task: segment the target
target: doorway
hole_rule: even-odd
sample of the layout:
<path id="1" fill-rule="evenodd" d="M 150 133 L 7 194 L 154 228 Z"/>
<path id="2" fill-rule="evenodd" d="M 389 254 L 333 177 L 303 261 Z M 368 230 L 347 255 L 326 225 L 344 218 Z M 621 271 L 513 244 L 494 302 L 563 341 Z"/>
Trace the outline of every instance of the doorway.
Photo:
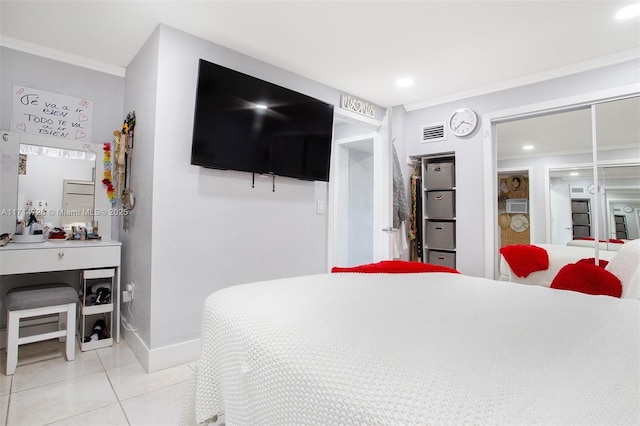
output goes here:
<path id="1" fill-rule="evenodd" d="M 336 124 L 334 128 L 334 143 L 329 198 L 330 207 L 328 257 L 329 270 L 333 266 L 354 266 L 389 259 L 390 253 L 392 195 L 390 182 L 391 178 L 391 161 L 388 128 L 388 111 L 382 121 L 361 121 L 352 117 L 345 118 L 336 114 Z"/>

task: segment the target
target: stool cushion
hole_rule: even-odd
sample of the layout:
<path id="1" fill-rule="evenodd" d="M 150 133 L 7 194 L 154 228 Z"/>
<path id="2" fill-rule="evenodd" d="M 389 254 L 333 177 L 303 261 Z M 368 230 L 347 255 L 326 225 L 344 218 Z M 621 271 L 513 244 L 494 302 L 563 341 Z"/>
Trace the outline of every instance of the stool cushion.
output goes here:
<path id="1" fill-rule="evenodd" d="M 68 304 L 77 302 L 79 298 L 76 289 L 65 283 L 48 284 L 18 287 L 12 289 L 8 291 L 5 299 L 5 306 L 8 311 L 12 311 L 60 305 Z"/>

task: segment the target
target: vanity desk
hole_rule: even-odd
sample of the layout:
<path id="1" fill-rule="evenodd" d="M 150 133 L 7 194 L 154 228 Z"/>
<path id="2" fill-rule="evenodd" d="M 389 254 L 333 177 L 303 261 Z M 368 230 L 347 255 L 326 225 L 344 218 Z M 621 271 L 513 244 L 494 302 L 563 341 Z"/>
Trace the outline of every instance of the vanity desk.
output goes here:
<path id="1" fill-rule="evenodd" d="M 0 248 L 0 276 L 34 273 L 61 271 L 80 271 L 92 269 L 113 268 L 115 272 L 111 294 L 113 306 L 113 328 L 110 333 L 116 343 L 120 341 L 120 282 L 121 242 L 104 238 L 100 240 L 73 241 L 69 240 L 51 240 L 39 243 L 12 243 Z"/>

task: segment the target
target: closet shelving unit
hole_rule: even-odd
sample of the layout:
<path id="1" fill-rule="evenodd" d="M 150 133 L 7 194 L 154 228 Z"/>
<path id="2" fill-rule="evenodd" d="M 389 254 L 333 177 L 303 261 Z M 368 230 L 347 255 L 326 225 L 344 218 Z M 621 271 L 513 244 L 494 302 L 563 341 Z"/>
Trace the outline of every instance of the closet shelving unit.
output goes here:
<path id="1" fill-rule="evenodd" d="M 441 154 L 422 158 L 422 177 L 423 195 L 422 199 L 423 225 L 423 262 L 455 268 L 456 264 L 456 197 L 455 174 L 455 154 Z"/>
<path id="2" fill-rule="evenodd" d="M 590 199 L 571 199 L 572 217 L 572 233 L 574 238 L 587 237 L 591 237 L 591 224 L 590 203 Z"/>

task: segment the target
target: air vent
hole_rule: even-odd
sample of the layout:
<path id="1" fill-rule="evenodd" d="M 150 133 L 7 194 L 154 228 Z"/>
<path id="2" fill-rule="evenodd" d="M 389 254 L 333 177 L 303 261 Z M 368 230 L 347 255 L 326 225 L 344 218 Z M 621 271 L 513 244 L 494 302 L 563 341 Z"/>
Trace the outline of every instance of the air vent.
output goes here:
<path id="1" fill-rule="evenodd" d="M 585 187 L 581 186 L 571 186 L 571 194 L 585 194 L 586 192 L 586 191 Z"/>
<path id="2" fill-rule="evenodd" d="M 446 139 L 445 131 L 445 127 L 444 123 L 435 124 L 426 126 L 422 126 L 422 137 L 421 142 L 432 142 L 444 140 Z"/>

